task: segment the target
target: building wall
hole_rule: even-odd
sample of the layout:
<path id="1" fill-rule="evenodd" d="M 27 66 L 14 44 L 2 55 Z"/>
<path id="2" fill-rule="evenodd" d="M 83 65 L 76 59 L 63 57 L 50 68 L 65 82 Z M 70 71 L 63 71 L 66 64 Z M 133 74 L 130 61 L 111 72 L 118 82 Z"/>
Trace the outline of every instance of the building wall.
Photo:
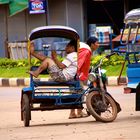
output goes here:
<path id="1" fill-rule="evenodd" d="M 83 29 L 84 31 L 83 18 L 84 20 L 83 15 L 83 4 L 81 0 L 72 0 L 72 3 L 71 0 L 67 0 L 67 17 L 66 15 L 67 19 L 67 25 L 72 27 L 77 30 L 79 34 L 82 41 L 84 41 L 84 34 Z"/>
<path id="2" fill-rule="evenodd" d="M 21 12 L 11 17 L 9 15 L 8 10 L 9 12 L 8 5 L 0 5 L 0 31 L 0 46 L 1 50 L 0 53 L 0 57 L 2 57 L 9 56 L 4 52 L 7 52 L 7 46 L 5 45 L 5 41 L 10 42 L 18 42 L 27 40 L 28 36 L 28 35 L 32 29 L 36 28 L 35 27 L 47 25 L 62 25 L 69 26 L 77 30 L 81 38 L 82 41 L 84 37 L 83 27 L 84 29 L 83 22 L 83 9 L 82 0 L 59 0 L 59 2 L 56 0 L 48 0 L 48 9 L 47 14 L 37 14 L 31 15 L 28 13 L 28 9 Z"/>
<path id="3" fill-rule="evenodd" d="M 10 17 L 8 17 L 8 42 L 12 42 L 25 40 L 26 36 L 26 31 L 25 16 L 25 12 L 22 12 L 14 16 Z"/>
<path id="4" fill-rule="evenodd" d="M 40 26 L 45 26 L 46 24 L 46 14 L 41 14 L 33 15 L 35 14 L 32 15 L 28 14 L 28 10 L 26 10 L 26 22 L 25 20 L 26 26 L 26 28 L 27 32 L 26 30 L 27 34 L 27 38 L 28 36 L 32 29 L 33 29 Z"/>
<path id="5" fill-rule="evenodd" d="M 46 24 L 45 14 L 31 15 L 28 14 L 28 10 L 26 10 L 22 12 L 17 14 L 14 16 L 8 18 L 8 42 L 21 41 L 27 40 L 28 36 L 28 35 L 32 29 L 33 29 L 39 26 L 45 26 Z"/>
<path id="6" fill-rule="evenodd" d="M 5 5 L 1 5 L 3 6 L 0 6 L 0 57 L 5 57 L 6 55 L 6 50 L 4 46 L 5 46 L 6 36 L 7 33 L 6 26 L 7 25 L 6 20 L 7 7 Z"/>
<path id="7" fill-rule="evenodd" d="M 56 0 L 48 0 L 48 5 L 49 3 L 48 8 L 49 6 L 48 23 L 50 25 L 55 25 L 57 24 L 62 25 L 69 26 L 75 29 L 79 34 L 82 41 L 84 38 L 83 27 L 84 29 L 83 20 L 83 4 L 82 0 L 59 0 L 59 4 Z"/>
<path id="8" fill-rule="evenodd" d="M 48 0 L 48 24 L 51 25 L 64 25 L 68 24 L 66 22 L 66 0 L 59 0 L 59 2 L 56 2 L 56 0 Z"/>

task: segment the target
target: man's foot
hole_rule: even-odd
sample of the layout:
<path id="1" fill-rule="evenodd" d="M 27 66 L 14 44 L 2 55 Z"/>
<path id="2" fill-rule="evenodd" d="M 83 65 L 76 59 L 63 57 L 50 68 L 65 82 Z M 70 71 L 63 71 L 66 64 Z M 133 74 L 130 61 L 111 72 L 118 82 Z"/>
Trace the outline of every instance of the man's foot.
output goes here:
<path id="1" fill-rule="evenodd" d="M 69 119 L 72 119 L 77 118 L 76 114 L 70 114 L 69 117 Z"/>
<path id="2" fill-rule="evenodd" d="M 81 112 L 77 114 L 77 118 L 81 118 L 88 117 L 90 115 L 83 112 Z"/>
<path id="3" fill-rule="evenodd" d="M 28 72 L 26 73 L 28 73 L 35 77 L 36 78 L 39 76 L 34 73 L 36 72 L 30 71 Z"/>

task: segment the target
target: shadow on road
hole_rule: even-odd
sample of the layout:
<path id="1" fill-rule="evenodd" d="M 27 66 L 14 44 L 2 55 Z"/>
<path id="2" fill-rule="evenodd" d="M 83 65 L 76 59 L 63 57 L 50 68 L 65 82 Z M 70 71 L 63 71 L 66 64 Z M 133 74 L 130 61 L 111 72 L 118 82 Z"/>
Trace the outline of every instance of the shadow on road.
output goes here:
<path id="1" fill-rule="evenodd" d="M 31 124 L 30 127 L 39 127 L 43 126 L 41 127 L 48 126 L 63 126 L 76 125 L 78 124 L 83 125 L 87 124 L 87 125 L 92 123 L 96 124 L 94 123 L 101 123 L 103 122 L 99 122 L 94 120 L 92 121 L 80 121 L 76 122 L 78 121 L 68 122 L 63 122 L 65 123 L 62 122 L 58 123 L 60 122 L 56 123 L 51 123 L 43 124 L 39 124 L 35 125 Z"/>

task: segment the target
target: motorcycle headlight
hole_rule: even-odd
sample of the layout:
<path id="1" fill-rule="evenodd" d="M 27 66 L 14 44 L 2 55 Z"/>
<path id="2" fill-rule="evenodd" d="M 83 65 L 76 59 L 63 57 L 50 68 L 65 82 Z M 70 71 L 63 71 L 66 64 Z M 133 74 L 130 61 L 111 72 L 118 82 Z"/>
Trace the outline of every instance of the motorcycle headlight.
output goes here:
<path id="1" fill-rule="evenodd" d="M 89 73 L 88 78 L 89 81 L 94 82 L 96 79 L 96 74 L 94 73 Z"/>

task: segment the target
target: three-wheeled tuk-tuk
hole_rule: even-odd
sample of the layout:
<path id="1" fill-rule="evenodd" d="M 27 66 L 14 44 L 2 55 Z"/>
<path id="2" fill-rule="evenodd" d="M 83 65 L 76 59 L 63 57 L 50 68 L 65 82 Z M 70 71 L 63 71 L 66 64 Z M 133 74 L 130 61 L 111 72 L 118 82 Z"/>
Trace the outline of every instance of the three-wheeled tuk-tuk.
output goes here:
<path id="1" fill-rule="evenodd" d="M 24 123 L 24 126 L 29 126 L 29 125 L 31 118 L 31 111 L 38 111 L 36 110 L 44 111 L 48 110 L 67 109 L 83 109 L 83 105 L 84 104 L 86 99 L 87 111 L 87 112 L 90 116 L 90 114 L 94 117 L 99 121 L 106 122 L 110 122 L 116 119 L 117 115 L 117 109 L 115 101 L 107 94 L 103 94 L 107 92 L 106 91 L 100 92 L 101 90 L 97 88 L 93 87 L 93 82 L 92 80 L 85 90 L 81 87 L 80 82 L 77 75 L 73 80 L 72 80 L 65 82 L 59 82 L 47 80 L 47 78 L 44 80 L 39 79 L 35 78 L 30 74 L 30 83 L 29 87 L 26 87 L 22 89 L 21 98 L 21 119 Z M 32 30 L 29 36 L 28 44 L 29 62 L 30 63 L 32 58 L 31 54 L 30 53 L 30 42 L 40 38 L 45 38 L 46 42 L 46 43 L 42 49 L 37 51 L 41 54 L 44 50 L 46 55 L 47 53 L 49 56 L 49 52 L 45 51 L 50 51 L 52 50 L 52 46 L 62 57 L 65 57 L 65 53 L 61 53 L 59 52 L 60 50 L 64 52 L 64 49 L 66 45 L 70 40 L 74 40 L 77 41 L 77 49 L 79 45 L 79 36 L 76 30 L 73 29 L 69 27 L 61 26 L 42 26 L 44 27 L 39 27 Z M 30 64 L 30 71 L 33 71 L 38 67 Z M 46 71 L 44 71 L 40 74 L 46 74 Z M 96 78 L 94 77 L 93 76 L 94 83 Z M 47 50 L 45 49 L 47 45 Z M 86 95 L 88 97 L 85 99 Z M 98 76 L 100 76 L 99 73 Z"/>
<path id="2" fill-rule="evenodd" d="M 136 93 L 136 111 L 140 111 L 140 8 L 138 9 L 134 9 L 127 13 L 124 19 L 125 27 L 122 33 L 121 40 L 120 40 L 122 45 L 123 45 L 127 48 L 125 49 L 126 57 L 125 55 L 127 62 L 128 60 L 127 70 L 127 74 L 128 80 L 127 87 L 124 88 L 124 93 Z"/>

